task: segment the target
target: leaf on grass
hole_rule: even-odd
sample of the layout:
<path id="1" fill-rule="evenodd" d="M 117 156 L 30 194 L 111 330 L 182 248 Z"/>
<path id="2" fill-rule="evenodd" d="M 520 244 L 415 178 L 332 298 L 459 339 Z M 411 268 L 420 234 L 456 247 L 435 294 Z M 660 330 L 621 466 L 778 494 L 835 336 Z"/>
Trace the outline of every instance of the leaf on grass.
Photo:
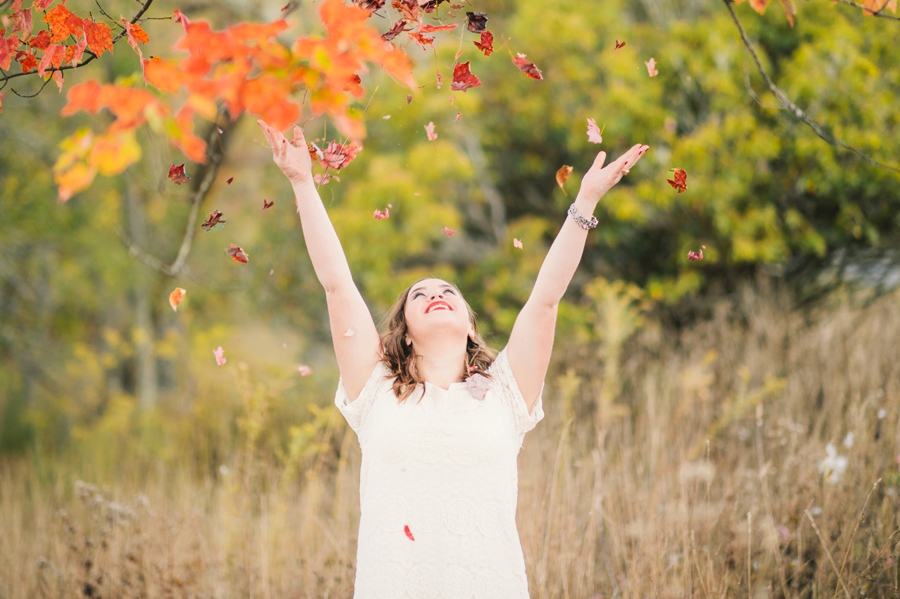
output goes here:
<path id="1" fill-rule="evenodd" d="M 234 244 L 230 244 L 229 248 L 225 252 L 236 261 L 244 264 L 248 263 L 249 256 L 242 249 L 242 248 Z"/>
<path id="2" fill-rule="evenodd" d="M 467 22 L 467 28 L 469 31 L 477 33 L 485 30 L 488 19 L 487 14 L 483 12 L 466 12 Z"/>
<path id="3" fill-rule="evenodd" d="M 468 390 L 473 397 L 478 400 L 484 400 L 486 394 L 490 387 L 490 381 L 483 375 L 477 373 L 465 379 Z"/>
<path id="4" fill-rule="evenodd" d="M 588 141 L 597 144 L 602 143 L 602 131 L 598 128 L 594 119 L 588 118 L 587 121 L 587 131 Z"/>
<path id="5" fill-rule="evenodd" d="M 298 371 L 302 377 L 304 377 L 309 376 L 312 372 L 311 368 L 308 365 L 302 364 L 298 366 Z"/>
<path id="6" fill-rule="evenodd" d="M 177 312 L 178 307 L 185 297 L 186 293 L 186 290 L 182 288 L 176 288 L 169 294 L 169 303 L 173 310 Z"/>
<path id="7" fill-rule="evenodd" d="M 437 139 L 438 135 L 434 132 L 435 126 L 432 120 L 426 125 L 424 126 L 429 141 L 433 141 Z"/>
<path id="8" fill-rule="evenodd" d="M 542 80 L 543 78 L 541 71 L 537 68 L 535 64 L 527 60 L 525 54 L 517 53 L 516 57 L 513 59 L 513 63 L 524 73 L 529 77 L 538 80 Z"/>
<path id="9" fill-rule="evenodd" d="M 456 63 L 454 67 L 453 81 L 450 88 L 454 91 L 465 91 L 470 88 L 475 87 L 479 87 L 482 85 L 480 81 L 470 70 L 470 61 L 463 63 Z"/>
<path id="10" fill-rule="evenodd" d="M 224 350 L 222 346 L 220 346 L 215 350 L 213 350 L 217 365 L 223 365 L 228 361 L 224 357 Z"/>
<path id="11" fill-rule="evenodd" d="M 691 250 L 688 251 L 687 257 L 689 261 L 698 261 L 703 259 L 703 249 L 706 249 L 704 244 L 699 251 L 695 252 Z"/>
<path id="12" fill-rule="evenodd" d="M 215 210 L 209 214 L 208 219 L 204 223 L 200 224 L 204 231 L 208 232 L 215 228 L 224 228 L 225 221 L 222 217 L 223 215 L 221 211 Z"/>
<path id="13" fill-rule="evenodd" d="M 569 179 L 573 171 L 573 166 L 563 165 L 556 173 L 556 181 L 559 186 L 565 193 L 564 186 L 565 182 Z"/>
<path id="14" fill-rule="evenodd" d="M 263 208 L 261 209 L 265 210 L 273 206 L 274 205 L 274 201 L 268 201 L 268 200 L 264 198 Z"/>
<path id="15" fill-rule="evenodd" d="M 408 525 L 404 525 L 404 532 L 407 537 L 412 541 L 415 541 L 414 537 Z"/>
<path id="16" fill-rule="evenodd" d="M 646 68 L 647 66 L 648 73 L 650 77 L 654 77 L 658 75 L 658 70 L 655 69 L 656 64 L 655 59 L 651 57 L 652 58 L 645 62 Z"/>
<path id="17" fill-rule="evenodd" d="M 513 239 L 513 244 L 515 248 L 522 250 L 523 246 L 522 241 L 516 238 Z"/>
<path id="18" fill-rule="evenodd" d="M 177 166 L 173 164 L 170 167 L 168 174 L 168 178 L 172 180 L 176 184 L 181 185 L 185 183 L 191 179 L 184 170 L 185 165 L 184 163 Z"/>
<path id="19" fill-rule="evenodd" d="M 481 36 L 480 41 L 473 41 L 474 45 L 483 52 L 486 57 L 491 55 L 494 51 L 493 44 L 493 34 L 489 31 L 486 30 L 481 32 Z"/>
<path id="20" fill-rule="evenodd" d="M 444 227 L 442 230 L 442 233 L 449 237 L 452 237 L 456 232 L 457 231 L 448 227 Z"/>
<path id="21" fill-rule="evenodd" d="M 677 168 L 673 170 L 673 175 L 674 179 L 666 179 L 669 184 L 680 193 L 684 192 L 687 189 L 686 182 L 687 173 L 683 170 L 685 169 Z"/>
<path id="22" fill-rule="evenodd" d="M 627 43 L 623 40 L 622 42 L 619 42 L 616 38 L 615 43 L 615 49 L 617 50 L 625 46 L 626 44 Z"/>

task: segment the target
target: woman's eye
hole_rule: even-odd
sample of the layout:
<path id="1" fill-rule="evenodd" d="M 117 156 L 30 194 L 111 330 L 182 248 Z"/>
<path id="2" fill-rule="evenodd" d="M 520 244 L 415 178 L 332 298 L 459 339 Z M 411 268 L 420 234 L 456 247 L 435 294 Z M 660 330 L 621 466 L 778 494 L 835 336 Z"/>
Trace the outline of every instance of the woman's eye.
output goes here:
<path id="1" fill-rule="evenodd" d="M 421 292 L 418 292 L 414 294 L 413 299 L 415 299 L 419 296 L 423 296 L 425 295 Z"/>
<path id="2" fill-rule="evenodd" d="M 448 293 L 451 293 L 455 295 L 455 291 L 451 289 L 447 288 L 449 289 L 444 290 Z"/>

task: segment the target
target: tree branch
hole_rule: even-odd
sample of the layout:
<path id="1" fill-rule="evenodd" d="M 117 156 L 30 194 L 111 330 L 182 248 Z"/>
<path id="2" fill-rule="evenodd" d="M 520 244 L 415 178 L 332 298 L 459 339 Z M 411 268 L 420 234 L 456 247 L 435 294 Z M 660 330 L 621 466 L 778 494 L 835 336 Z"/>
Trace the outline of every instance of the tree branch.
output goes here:
<path id="1" fill-rule="evenodd" d="M 117 230 L 118 235 L 128 250 L 130 255 L 146 265 L 171 278 L 189 277 L 189 269 L 186 263 L 196 231 L 197 219 L 201 205 L 206 198 L 216 178 L 225 155 L 225 145 L 223 141 L 227 133 L 227 129 L 221 129 L 217 122 L 213 122 L 206 137 L 208 162 L 201 170 L 189 201 L 191 206 L 181 244 L 174 260 L 169 264 L 150 254 L 133 242 L 124 231 Z M 226 128 L 232 122 L 226 117 Z M 219 116 L 228 115 L 222 111 Z"/>
<path id="2" fill-rule="evenodd" d="M 851 0 L 835 0 L 835 1 L 862 9 L 868 15 L 900 21 L 900 17 L 889 15 L 883 12 L 891 0 L 886 0 L 880 9 L 873 11 L 865 6 Z"/>
<path id="3" fill-rule="evenodd" d="M 98 57 L 88 50 L 88 56 L 84 61 L 77 65 L 67 65 L 56 68 L 54 67 L 46 70 L 45 73 L 52 73 L 56 71 L 61 71 L 75 69 L 86 65 Z M 0 89 L 1 91 L 8 83 L 12 79 L 25 76 L 37 74 L 37 69 L 33 71 L 9 74 L 4 72 L 0 80 L 1 84 Z M 147 11 L 154 0 L 144 0 L 140 8 L 130 21 L 131 24 L 135 24 Z M 114 45 L 127 34 L 125 28 L 114 37 L 111 43 Z"/>
<path id="4" fill-rule="evenodd" d="M 817 122 L 813 120 L 800 108 L 789 99 L 784 92 L 777 87 L 763 68 L 761 61 L 752 43 L 749 39 L 732 6 L 732 0 L 722 0 L 729 11 L 745 45 L 753 58 L 759 72 L 767 85 L 781 106 L 789 111 L 798 119 L 810 127 L 822 140 L 831 145 L 847 150 L 869 164 L 895 172 L 900 173 L 900 168 L 880 162 L 863 153 L 859 150 L 839 140 L 824 130 Z"/>

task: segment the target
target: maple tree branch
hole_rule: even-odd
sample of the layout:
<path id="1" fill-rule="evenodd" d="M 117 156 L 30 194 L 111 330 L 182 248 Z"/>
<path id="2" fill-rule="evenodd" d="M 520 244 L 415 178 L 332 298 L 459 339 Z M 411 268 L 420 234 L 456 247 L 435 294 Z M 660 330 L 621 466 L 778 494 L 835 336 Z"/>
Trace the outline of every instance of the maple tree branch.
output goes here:
<path id="1" fill-rule="evenodd" d="M 44 72 L 51 74 L 56 71 L 64 71 L 78 68 L 86 65 L 98 57 L 97 55 L 89 51 L 85 51 L 89 56 L 82 62 L 77 65 L 67 65 L 49 68 Z M 14 73 L 12 74 L 4 73 L 0 80 L 3 84 L 0 88 L 1 90 L 12 79 L 25 76 L 38 74 L 36 69 L 28 72 Z M 154 0 L 144 0 L 140 8 L 130 21 L 131 24 L 135 24 L 143 15 L 147 11 Z M 113 46 L 128 33 L 124 28 L 112 40 Z M 32 96 L 23 96 L 26 97 L 34 97 Z"/>
<path id="2" fill-rule="evenodd" d="M 798 119 L 810 127 L 822 140 L 831 145 L 847 150 L 869 164 L 895 172 L 900 173 L 900 168 L 880 162 L 863 153 L 859 150 L 843 142 L 824 130 L 822 126 L 812 119 L 788 97 L 781 89 L 776 86 L 765 70 L 757 53 L 752 43 L 749 39 L 743 27 L 732 6 L 733 0 L 723 0 L 741 36 L 743 42 L 753 58 L 759 72 L 766 84 L 781 106 L 786 109 Z"/>
<path id="3" fill-rule="evenodd" d="M 873 11 L 865 6 L 852 0 L 835 0 L 835 1 L 864 10 L 867 15 L 900 21 L 900 17 L 895 16 L 884 13 L 884 11 L 891 0 L 886 0 L 880 9 Z"/>

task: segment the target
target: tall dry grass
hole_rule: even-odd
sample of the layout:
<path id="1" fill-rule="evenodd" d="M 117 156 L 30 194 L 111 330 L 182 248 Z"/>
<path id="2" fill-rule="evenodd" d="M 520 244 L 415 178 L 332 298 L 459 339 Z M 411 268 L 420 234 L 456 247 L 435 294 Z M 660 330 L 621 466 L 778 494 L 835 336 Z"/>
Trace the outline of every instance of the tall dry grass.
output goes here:
<path id="1" fill-rule="evenodd" d="M 749 597 L 849 598 L 900 596 L 900 305 L 897 294 L 881 298 L 863 309 L 846 300 L 795 311 L 786 295 L 761 284 L 710 307 L 711 318 L 675 335 L 647 322 L 609 317 L 616 309 L 626 317 L 633 306 L 626 294 L 612 294 L 598 322 L 630 329 L 605 332 L 618 346 L 560 343 L 544 402 L 547 417 L 527 438 L 520 459 L 519 526 L 533 598 Z M 250 442 L 222 471 L 202 478 L 171 466 L 123 477 L 98 487 L 75 481 L 85 473 L 62 470 L 49 473 L 34 463 L 5 463 L 0 468 L 0 599 L 47 597 L 351 597 L 358 512 L 359 449 L 353 433 L 339 428 L 337 447 L 324 447 L 299 480 L 255 455 Z M 825 462 L 828 442 L 837 454 Z"/>

